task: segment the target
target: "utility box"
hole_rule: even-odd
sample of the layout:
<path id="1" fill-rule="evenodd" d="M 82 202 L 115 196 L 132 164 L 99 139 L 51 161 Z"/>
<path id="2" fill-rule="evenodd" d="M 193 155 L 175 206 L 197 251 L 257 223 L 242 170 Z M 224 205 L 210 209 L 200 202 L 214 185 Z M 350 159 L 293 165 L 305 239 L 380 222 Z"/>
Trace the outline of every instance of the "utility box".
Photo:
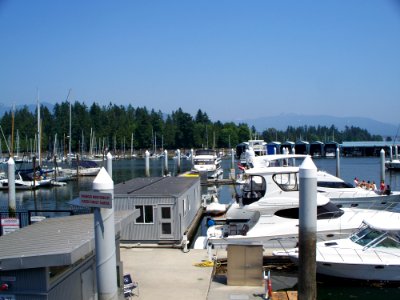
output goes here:
<path id="1" fill-rule="evenodd" d="M 227 284 L 235 286 L 263 286 L 263 249 L 262 245 L 228 245 L 227 250 L 227 260 L 228 258 L 227 267 Z"/>

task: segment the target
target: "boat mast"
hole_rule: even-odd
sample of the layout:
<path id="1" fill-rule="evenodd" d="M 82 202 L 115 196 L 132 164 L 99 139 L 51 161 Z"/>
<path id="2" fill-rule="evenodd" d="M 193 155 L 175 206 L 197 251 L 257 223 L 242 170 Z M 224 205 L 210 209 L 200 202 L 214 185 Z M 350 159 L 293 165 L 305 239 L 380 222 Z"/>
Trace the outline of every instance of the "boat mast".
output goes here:
<path id="1" fill-rule="evenodd" d="M 40 111 L 39 93 L 39 90 L 37 90 L 37 145 L 38 163 L 40 167 L 41 161 L 41 151 L 40 147 L 41 133 L 40 118 L 41 120 Z"/>
<path id="2" fill-rule="evenodd" d="M 68 138 L 69 142 L 69 150 L 68 155 L 70 161 L 71 158 L 71 136 L 72 138 L 71 131 L 71 101 L 69 104 L 69 140 Z"/>
<path id="3" fill-rule="evenodd" d="M 12 134 L 11 141 L 11 148 L 10 157 L 13 157 L 13 153 L 14 149 L 13 148 L 14 144 L 13 146 L 14 142 L 14 106 L 13 104 L 12 115 L 12 131 L 11 136 Z"/>

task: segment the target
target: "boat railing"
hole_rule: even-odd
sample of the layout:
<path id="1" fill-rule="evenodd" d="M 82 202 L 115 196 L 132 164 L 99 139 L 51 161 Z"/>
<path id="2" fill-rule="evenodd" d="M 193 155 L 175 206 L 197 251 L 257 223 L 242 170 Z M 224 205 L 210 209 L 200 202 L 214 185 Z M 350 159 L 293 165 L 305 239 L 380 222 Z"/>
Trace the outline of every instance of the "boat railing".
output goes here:
<path id="1" fill-rule="evenodd" d="M 367 258 L 376 257 L 378 258 L 380 262 L 384 263 L 385 262 L 383 258 L 382 258 L 380 254 L 389 255 L 396 257 L 400 260 L 400 255 L 395 253 L 390 252 L 386 252 L 382 250 L 373 250 L 369 248 L 369 250 L 365 252 L 365 249 L 356 249 L 350 248 L 336 247 L 333 247 L 328 249 L 333 249 L 336 255 L 340 258 L 342 262 L 345 262 L 346 260 L 343 255 L 343 252 L 346 252 L 346 256 L 348 256 L 352 254 L 350 253 L 354 253 L 354 257 L 358 257 L 361 262 L 365 262 L 366 257 Z M 331 256 L 332 258 L 333 253 L 327 253 L 323 254 L 324 251 L 322 251 L 317 246 L 317 251 L 322 258 L 327 261 L 332 261 Z"/>

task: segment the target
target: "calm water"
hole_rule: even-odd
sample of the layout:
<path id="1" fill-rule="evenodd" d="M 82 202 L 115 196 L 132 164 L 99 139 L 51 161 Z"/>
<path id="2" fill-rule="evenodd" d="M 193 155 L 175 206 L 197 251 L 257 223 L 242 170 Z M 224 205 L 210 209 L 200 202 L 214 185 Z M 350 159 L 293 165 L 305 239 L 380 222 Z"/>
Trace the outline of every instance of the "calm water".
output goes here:
<path id="1" fill-rule="evenodd" d="M 16 191 L 17 205 L 29 209 L 47 209 L 54 210 L 69 209 L 68 201 L 77 198 L 81 190 L 90 190 L 92 186 L 93 177 L 81 178 L 77 181 L 72 181 L 63 187 L 57 187 L 42 189 L 35 191 Z M 318 299 L 375 299 L 379 298 L 390 299 L 400 299 L 400 285 L 383 286 L 344 280 L 333 281 L 333 279 L 322 278 L 318 277 Z M 360 158 L 344 157 L 340 159 L 341 165 L 341 177 L 345 180 L 351 182 L 356 176 L 361 180 L 380 182 L 380 158 Z M 144 177 L 144 159 L 135 159 L 133 160 L 117 160 L 113 162 L 113 179 L 115 184 L 136 177 Z M 327 171 L 332 174 L 336 174 L 336 159 L 314 159 L 314 162 L 318 169 Z M 386 183 L 391 185 L 392 190 L 400 190 L 400 172 L 393 172 L 385 171 Z M 234 189 L 230 186 L 222 186 L 218 188 L 219 194 L 219 199 L 221 203 L 230 203 Z M 163 159 L 158 160 L 150 160 L 150 176 L 163 176 Z M 8 192 L 0 192 L 0 207 L 8 207 Z M 224 178 L 228 178 L 229 170 L 231 163 L 230 159 L 223 160 L 224 174 Z M 172 174 L 177 174 L 177 168 L 175 160 L 169 160 L 169 169 Z M 181 171 L 184 172 L 190 169 L 190 161 L 182 160 L 181 165 Z M 272 271 L 272 276 L 279 276 L 279 271 Z M 203 187 L 203 192 L 207 192 L 207 188 Z"/>

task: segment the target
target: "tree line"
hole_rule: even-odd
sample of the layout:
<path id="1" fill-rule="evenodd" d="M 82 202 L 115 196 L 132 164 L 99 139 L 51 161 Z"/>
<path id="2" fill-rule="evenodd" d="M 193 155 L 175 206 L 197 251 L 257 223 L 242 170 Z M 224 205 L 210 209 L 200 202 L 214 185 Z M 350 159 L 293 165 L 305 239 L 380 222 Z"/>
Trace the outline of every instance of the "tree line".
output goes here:
<path id="1" fill-rule="evenodd" d="M 224 148 L 233 148 L 239 143 L 253 139 L 262 139 L 267 142 L 276 141 L 284 142 L 288 140 L 295 141 L 300 140 L 325 142 L 334 140 L 340 143 L 344 141 L 365 141 L 369 140 L 380 141 L 384 139 L 379 135 L 371 135 L 366 129 L 350 126 L 341 131 L 333 125 L 329 127 L 325 126 L 304 126 L 296 127 L 288 126 L 286 130 L 278 130 L 272 127 L 258 133 L 254 127 L 244 123 L 224 122 L 218 121 L 212 122 L 206 113 L 199 109 L 194 117 L 180 108 L 168 114 L 142 107 L 135 108 L 131 105 L 126 106 L 111 104 L 101 106 L 95 102 L 89 106 L 77 101 L 73 103 L 65 101 L 54 105 L 53 111 L 42 105 L 40 111 L 41 120 L 40 124 L 41 132 L 41 151 L 53 152 L 54 148 L 66 150 L 70 138 L 72 152 L 89 151 L 90 146 L 100 149 L 106 148 L 118 152 L 129 149 L 142 150 L 147 149 L 151 152 L 159 149 Z M 13 154 L 32 151 L 37 143 L 37 111 L 32 112 L 25 106 L 15 111 L 7 111 L 0 120 L 2 139 L 1 148 L 3 153 L 8 152 L 13 140 Z M 71 136 L 69 138 L 70 118 L 71 109 Z M 14 139 L 10 138 L 14 131 Z"/>

